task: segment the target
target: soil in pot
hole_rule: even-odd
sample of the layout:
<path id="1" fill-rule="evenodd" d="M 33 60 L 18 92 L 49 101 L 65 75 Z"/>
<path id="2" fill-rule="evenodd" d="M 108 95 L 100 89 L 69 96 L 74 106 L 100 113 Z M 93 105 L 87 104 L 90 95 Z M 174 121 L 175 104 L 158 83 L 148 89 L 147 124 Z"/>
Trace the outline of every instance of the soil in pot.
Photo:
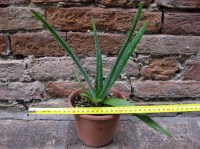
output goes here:
<path id="1" fill-rule="evenodd" d="M 95 104 L 88 100 L 89 99 L 84 98 L 79 95 L 78 95 L 73 99 L 72 103 L 73 107 L 95 107 Z"/>

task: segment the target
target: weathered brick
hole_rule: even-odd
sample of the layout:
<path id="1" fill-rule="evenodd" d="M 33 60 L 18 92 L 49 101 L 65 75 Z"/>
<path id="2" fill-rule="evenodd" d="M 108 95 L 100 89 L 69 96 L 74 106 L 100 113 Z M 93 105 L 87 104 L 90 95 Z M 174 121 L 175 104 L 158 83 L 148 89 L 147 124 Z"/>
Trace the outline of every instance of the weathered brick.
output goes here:
<path id="1" fill-rule="evenodd" d="M 133 81 L 132 83 L 132 87 L 134 91 L 134 95 L 137 97 L 142 98 L 168 98 L 172 99 L 183 98 L 193 98 L 200 97 L 200 82 L 186 81 L 181 82 L 179 81 L 168 82 L 162 81 Z"/>
<path id="2" fill-rule="evenodd" d="M 66 54 L 64 51 L 55 39 L 47 32 L 40 32 L 38 33 L 24 33 L 26 34 L 21 33 L 15 34 L 11 36 L 11 38 L 13 54 L 16 55 L 18 54 L 26 56 L 33 55 L 38 57 L 45 56 L 62 56 Z M 65 40 L 65 33 L 60 32 L 60 34 Z"/>
<path id="3" fill-rule="evenodd" d="M 54 82 L 46 83 L 45 85 L 47 93 L 51 96 L 58 97 L 68 97 L 72 91 L 73 91 L 78 88 L 79 88 L 79 87 L 78 83 L 70 81 L 57 81 L 59 82 Z"/>
<path id="4" fill-rule="evenodd" d="M 22 62 L 21 60 L 11 60 L 5 61 L 1 60 L 0 63 L 0 81 L 19 81 L 21 77 L 22 79 L 24 71 L 25 70 L 25 66 Z"/>
<path id="5" fill-rule="evenodd" d="M 200 42 L 199 44 L 200 38 L 200 37 L 196 36 L 183 36 L 165 35 L 145 35 L 147 36 L 143 36 L 143 37 L 137 48 L 137 53 L 145 54 L 160 55 L 183 54 L 182 55 L 194 54 L 199 52 Z"/>
<path id="6" fill-rule="evenodd" d="M 200 35 L 200 17 L 199 13 L 165 13 L 164 16 L 164 33 L 178 35 L 189 35 L 187 34 L 196 35 Z"/>
<path id="7" fill-rule="evenodd" d="M 141 69 L 140 73 L 143 77 L 148 78 L 150 78 L 158 80 L 165 80 L 170 78 L 178 69 L 178 64 L 179 64 L 175 57 L 165 57 L 163 58 L 155 58 L 151 60 L 149 65 L 148 66 Z"/>
<path id="8" fill-rule="evenodd" d="M 41 58 L 33 60 L 33 62 L 31 59 L 31 63 L 28 64 L 28 66 L 31 72 L 31 75 L 30 75 L 33 80 L 46 81 L 54 80 L 58 80 L 60 79 L 65 80 L 71 76 L 72 74 L 72 70 L 71 70 L 74 66 L 72 60 L 69 58 L 64 57 L 60 58 Z"/>
<path id="9" fill-rule="evenodd" d="M 6 31 L 7 30 L 13 30 L 24 29 L 28 30 L 33 29 L 38 29 L 43 28 L 43 25 L 31 15 L 30 8 L 22 7 L 7 7 L 5 8 L 0 8 L 0 30 Z M 38 11 L 43 14 L 43 11 L 39 9 L 35 9 L 33 10 Z"/>
<path id="10" fill-rule="evenodd" d="M 58 80 L 60 79 L 65 80 L 69 79 L 73 76 L 71 70 L 74 66 L 74 64 L 70 57 L 53 58 L 51 57 L 49 58 L 29 59 L 25 60 L 28 65 L 28 69 L 30 76 L 33 80 L 43 81 L 54 80 Z M 130 77 L 135 77 L 139 75 L 139 71 L 137 66 L 133 61 L 129 60 L 121 75 L 129 78 Z M 95 58 L 93 57 L 89 57 L 84 60 L 83 66 L 86 70 L 90 76 L 94 78 L 96 69 L 95 62 Z M 116 58 L 112 57 L 103 57 L 103 72 L 105 77 L 106 77 L 112 66 Z"/>
<path id="11" fill-rule="evenodd" d="M 116 81 L 114 85 L 113 84 L 113 88 L 117 89 L 118 90 L 123 94 L 125 95 L 127 99 L 130 99 L 131 91 L 131 83 L 127 81 Z"/>
<path id="12" fill-rule="evenodd" d="M 29 2 L 29 0 L 0 0 L 0 4 L 3 5 L 17 4 L 20 4 Z"/>
<path id="13" fill-rule="evenodd" d="M 45 88 L 43 84 L 38 82 L 28 83 L 24 83 L 14 82 L 12 83 L 0 83 L 0 100 L 23 100 L 28 101 L 32 99 L 38 99 L 42 100 L 47 98 Z"/>
<path id="14" fill-rule="evenodd" d="M 3 55 L 7 55 L 8 54 L 9 46 L 8 36 L 4 35 L 0 35 L 0 54 Z"/>
<path id="15" fill-rule="evenodd" d="M 117 0 L 119 1 L 113 0 L 96 0 L 97 5 L 98 4 L 101 4 L 107 6 L 126 6 L 127 4 L 127 0 Z"/>
<path id="16" fill-rule="evenodd" d="M 200 60 L 195 60 L 197 61 L 193 60 L 190 60 L 186 61 L 184 73 L 184 78 L 187 80 L 198 80 L 199 82 L 200 78 Z"/>
<path id="17" fill-rule="evenodd" d="M 200 1 L 198 0 L 189 0 L 191 1 L 185 0 L 180 0 L 176 1 L 172 0 L 156 0 L 155 2 L 159 5 L 170 8 L 200 8 Z"/>
<path id="18" fill-rule="evenodd" d="M 67 35 L 67 42 L 72 49 L 76 54 L 83 54 L 89 56 L 94 56 L 95 54 L 95 47 L 94 38 L 93 34 L 89 33 L 72 32 L 68 32 Z M 103 54 L 109 54 L 114 55 L 118 54 L 119 50 L 123 43 L 123 41 L 125 38 L 125 36 L 121 34 L 99 33 L 101 34 L 97 35 L 99 36 L 99 43 Z"/>
<path id="19" fill-rule="evenodd" d="M 54 26 L 60 29 L 77 31 L 77 30 L 81 31 L 85 31 L 86 30 L 91 29 L 91 17 L 94 16 L 97 27 L 97 29 L 107 31 L 127 31 L 130 29 L 131 23 L 136 13 L 136 10 L 128 9 L 109 9 L 90 7 L 73 7 L 69 8 L 49 8 L 46 12 L 46 16 L 48 21 Z M 161 22 L 161 13 L 159 12 L 151 12 L 143 11 L 141 15 L 140 20 L 138 24 L 138 28 L 142 26 L 145 20 L 149 19 L 149 22 L 147 27 L 147 31 L 150 32 L 156 32 L 160 30 Z"/>
<path id="20" fill-rule="evenodd" d="M 137 66 L 133 61 L 129 60 L 127 63 L 127 64 L 121 74 L 123 76 L 125 76 L 129 78 L 130 77 L 135 77 L 139 75 L 139 70 Z M 88 73 L 91 77 L 95 77 L 96 69 L 96 62 L 95 58 L 91 57 L 88 58 L 87 57 L 83 65 Z M 104 57 L 103 60 L 103 71 L 104 77 L 106 77 L 108 73 L 111 69 L 114 63 L 114 61 L 117 59 L 114 57 Z"/>
<path id="21" fill-rule="evenodd" d="M 46 90 L 48 94 L 49 95 L 53 97 L 68 97 L 72 91 L 74 91 L 76 89 L 80 88 L 77 82 L 71 81 L 59 81 L 55 82 L 50 82 L 45 84 Z M 117 81 L 114 86 L 115 88 L 120 90 L 120 92 L 125 93 L 123 94 L 127 97 L 129 97 L 129 96 L 131 92 L 131 87 L 130 83 L 127 82 Z M 84 81 L 83 83 L 86 85 Z M 120 87 L 121 86 L 123 87 Z"/>
<path id="22" fill-rule="evenodd" d="M 34 3 L 46 3 L 59 2 L 73 3 L 82 3 L 91 2 L 94 0 L 30 0 Z"/>
<path id="23" fill-rule="evenodd" d="M 139 5 L 140 0 L 133 0 L 135 1 L 131 0 L 116 0 L 118 1 L 114 0 L 96 0 L 96 3 L 99 4 L 106 6 L 114 6 L 127 7 L 131 7 L 131 8 L 135 7 Z M 143 1 L 143 6 L 146 7 L 153 1 L 151 0 L 147 0 Z"/>

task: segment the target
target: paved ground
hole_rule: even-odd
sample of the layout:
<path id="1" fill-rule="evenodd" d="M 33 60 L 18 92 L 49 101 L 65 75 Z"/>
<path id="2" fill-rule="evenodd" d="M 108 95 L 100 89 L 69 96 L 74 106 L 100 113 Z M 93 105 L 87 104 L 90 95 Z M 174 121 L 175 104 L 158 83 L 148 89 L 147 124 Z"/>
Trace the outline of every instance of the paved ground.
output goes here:
<path id="1" fill-rule="evenodd" d="M 4 111 L 0 111 L 0 149 L 92 149 L 91 147 L 87 147 L 81 142 L 79 140 L 76 133 L 75 124 L 72 116 L 67 115 L 63 116 L 36 116 L 34 115 L 28 116 L 24 113 L 20 113 Z M 148 127 L 135 118 L 131 116 L 122 116 L 120 122 L 119 127 L 114 138 L 110 144 L 105 147 L 102 147 L 102 149 L 200 149 L 200 117 L 193 117 L 189 116 L 181 117 L 180 116 L 174 117 L 159 117 L 153 118 L 158 122 L 173 133 L 174 139 L 169 138 L 156 132 L 152 129 Z"/>

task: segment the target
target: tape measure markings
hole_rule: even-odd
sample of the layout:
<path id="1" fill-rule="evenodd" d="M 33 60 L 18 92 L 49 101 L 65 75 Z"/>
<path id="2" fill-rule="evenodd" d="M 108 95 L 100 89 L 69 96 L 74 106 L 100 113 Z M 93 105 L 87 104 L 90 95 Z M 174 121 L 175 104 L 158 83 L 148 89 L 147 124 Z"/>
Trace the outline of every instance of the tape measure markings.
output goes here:
<path id="1" fill-rule="evenodd" d="M 178 112 L 200 112 L 200 104 L 179 104 L 177 105 L 162 105 L 144 106 L 133 106 L 115 107 L 85 107 L 67 108 L 29 108 L 29 114 L 127 114 L 146 113 L 159 113 Z"/>

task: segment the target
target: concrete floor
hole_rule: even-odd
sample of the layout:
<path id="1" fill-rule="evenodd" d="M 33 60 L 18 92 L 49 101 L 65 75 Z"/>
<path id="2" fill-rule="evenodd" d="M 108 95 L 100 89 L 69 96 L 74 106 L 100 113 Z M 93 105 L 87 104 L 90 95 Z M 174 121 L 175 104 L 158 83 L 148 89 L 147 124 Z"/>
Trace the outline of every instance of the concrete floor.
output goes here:
<path id="1" fill-rule="evenodd" d="M 5 111 L 1 110 L 0 113 L 0 149 L 93 149 L 85 145 L 79 140 L 77 134 L 74 121 L 72 115 L 53 115 L 49 116 L 45 115 L 31 115 L 27 116 L 26 112 L 19 112 Z M 169 138 L 155 131 L 151 128 L 147 126 L 134 117 L 133 116 L 121 115 L 119 126 L 115 136 L 110 144 L 109 144 L 101 149 L 200 149 L 200 117 L 196 116 L 187 116 L 165 117 L 154 117 L 154 119 L 173 134 L 174 138 Z"/>

